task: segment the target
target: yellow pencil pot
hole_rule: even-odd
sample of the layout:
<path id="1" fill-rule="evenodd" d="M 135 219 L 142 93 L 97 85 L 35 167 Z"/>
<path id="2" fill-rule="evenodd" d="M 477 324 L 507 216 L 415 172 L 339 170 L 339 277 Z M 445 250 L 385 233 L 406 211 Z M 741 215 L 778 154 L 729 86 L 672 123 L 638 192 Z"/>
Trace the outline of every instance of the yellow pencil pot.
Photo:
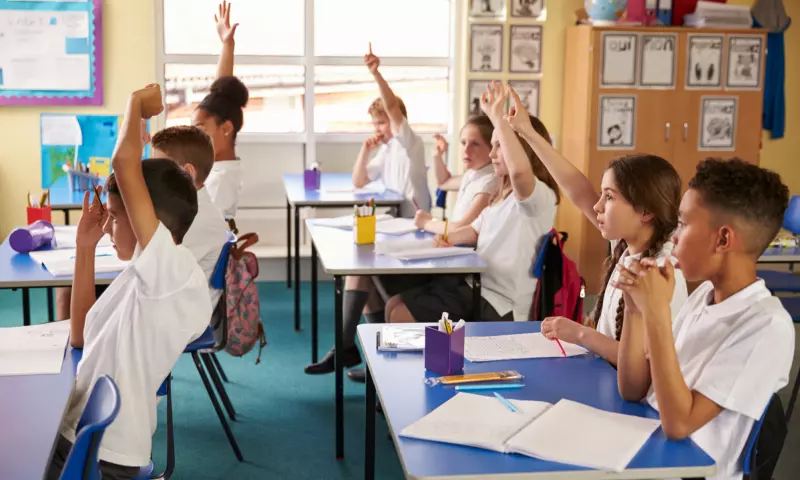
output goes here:
<path id="1" fill-rule="evenodd" d="M 355 217 L 354 226 L 354 242 L 359 245 L 375 243 L 376 237 L 376 216 L 374 216 Z"/>

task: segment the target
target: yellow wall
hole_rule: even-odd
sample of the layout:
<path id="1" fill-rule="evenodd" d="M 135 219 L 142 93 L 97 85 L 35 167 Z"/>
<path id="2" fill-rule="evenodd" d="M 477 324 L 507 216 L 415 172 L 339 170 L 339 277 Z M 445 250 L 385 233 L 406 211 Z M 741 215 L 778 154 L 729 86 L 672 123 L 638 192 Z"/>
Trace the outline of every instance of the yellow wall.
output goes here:
<path id="1" fill-rule="evenodd" d="M 40 190 L 41 176 L 39 118 L 40 113 L 123 114 L 129 93 L 155 81 L 155 39 L 154 0 L 103 0 L 104 70 L 104 105 L 100 107 L 62 107 L 41 109 L 37 108 L 0 107 L 0 239 L 9 233 L 12 228 L 25 223 L 25 196 L 27 192 Z M 53 220 L 60 223 L 61 213 L 54 213 Z"/>

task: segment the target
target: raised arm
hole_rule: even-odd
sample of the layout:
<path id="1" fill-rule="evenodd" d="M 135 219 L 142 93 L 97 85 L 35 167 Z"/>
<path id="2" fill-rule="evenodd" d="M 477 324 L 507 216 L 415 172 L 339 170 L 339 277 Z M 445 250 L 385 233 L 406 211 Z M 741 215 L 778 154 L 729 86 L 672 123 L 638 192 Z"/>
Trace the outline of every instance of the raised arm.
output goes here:
<path id="1" fill-rule="evenodd" d="M 361 148 L 353 168 L 353 173 L 352 175 L 354 188 L 362 188 L 370 182 L 369 170 L 370 156 L 371 152 L 381 144 L 381 138 L 377 135 L 372 135 L 365 140 Z"/>
<path id="2" fill-rule="evenodd" d="M 217 68 L 217 78 L 228 76 L 233 76 L 234 62 L 235 39 L 234 38 L 235 32 L 239 24 L 237 23 L 231 25 L 230 20 L 231 4 L 224 0 L 218 7 L 218 12 L 214 17 L 215 22 L 218 35 L 222 44 L 222 49 L 219 58 Z"/>
<path id="3" fill-rule="evenodd" d="M 574 203 L 593 224 L 598 227 L 596 213 L 593 208 L 600 197 L 586 176 L 556 150 L 549 142 L 536 132 L 530 121 L 528 113 L 516 92 L 510 87 L 510 94 L 514 104 L 512 113 L 507 117 L 508 122 L 515 131 L 529 144 L 561 188 L 562 192 Z"/>
<path id="4" fill-rule="evenodd" d="M 508 98 L 508 89 L 498 82 L 493 80 L 481 97 L 481 108 L 492 121 L 508 171 L 512 187 L 517 200 L 525 200 L 532 194 L 535 186 L 535 177 L 530 163 L 522 145 L 516 135 L 509 122 L 504 120 L 504 111 Z"/>
<path id="5" fill-rule="evenodd" d="M 440 135 L 435 133 L 434 138 L 436 142 L 434 147 L 433 164 L 438 188 L 444 191 L 457 191 L 461 185 L 461 176 L 455 176 L 451 174 L 444 160 L 444 157 L 448 149 L 448 142 Z"/>
<path id="6" fill-rule="evenodd" d="M 364 61 L 375 81 L 379 89 L 381 98 L 390 121 L 392 132 L 396 134 L 400 132 L 404 117 L 400 108 L 400 104 L 398 99 L 378 69 L 380 65 L 380 59 L 372 51 L 371 41 L 369 44 L 369 53 L 364 56 Z"/>
<path id="7" fill-rule="evenodd" d="M 146 88 L 133 93 L 129 100 L 119 139 L 112 158 L 112 164 L 116 179 L 130 222 L 138 243 L 142 249 L 146 247 L 158 227 L 159 222 L 143 177 L 141 162 L 142 140 L 140 128 L 142 119 L 148 119 L 163 112 L 161 91 L 159 85 L 151 85 Z"/>

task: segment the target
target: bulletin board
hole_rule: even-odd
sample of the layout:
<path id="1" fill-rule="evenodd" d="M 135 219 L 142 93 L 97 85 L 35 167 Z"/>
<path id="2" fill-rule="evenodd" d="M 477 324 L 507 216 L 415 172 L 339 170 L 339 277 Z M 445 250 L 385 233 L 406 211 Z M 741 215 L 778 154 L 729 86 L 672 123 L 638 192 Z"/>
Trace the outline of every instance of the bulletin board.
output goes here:
<path id="1" fill-rule="evenodd" d="M 0 0 L 0 105 L 19 106 L 103 105 L 102 65 L 102 0 Z"/>

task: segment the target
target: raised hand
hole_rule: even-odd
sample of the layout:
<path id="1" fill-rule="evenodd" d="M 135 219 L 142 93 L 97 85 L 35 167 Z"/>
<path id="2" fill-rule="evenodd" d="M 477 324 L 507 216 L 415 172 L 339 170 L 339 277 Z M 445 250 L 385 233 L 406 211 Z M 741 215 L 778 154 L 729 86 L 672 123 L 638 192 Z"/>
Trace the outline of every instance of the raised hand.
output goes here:
<path id="1" fill-rule="evenodd" d="M 133 92 L 132 97 L 140 102 L 141 108 L 142 119 L 146 120 L 161 113 L 164 108 L 160 86 L 157 84 L 149 84 L 146 88 Z"/>
<path id="2" fill-rule="evenodd" d="M 434 156 L 438 157 L 442 157 L 448 150 L 448 143 L 444 137 L 438 134 L 434 134 L 434 138 L 436 142 L 434 148 Z"/>
<path id="3" fill-rule="evenodd" d="M 234 35 L 239 23 L 234 23 L 232 26 L 230 20 L 231 4 L 226 0 L 224 0 L 218 7 L 218 13 L 214 16 L 217 32 L 222 43 L 234 42 Z"/>
<path id="4" fill-rule="evenodd" d="M 524 136 L 524 135 L 534 131 L 533 127 L 531 123 L 529 113 L 516 92 L 513 88 L 509 87 L 509 91 L 513 104 L 508 113 L 503 117 L 516 132 Z"/>
<path id="5" fill-rule="evenodd" d="M 373 75 L 377 72 L 380 65 L 380 59 L 373 53 L 372 49 L 371 42 L 369 42 L 369 49 L 368 53 L 364 57 L 364 62 L 369 70 Z"/>
<path id="6" fill-rule="evenodd" d="M 503 120 L 505 107 L 508 99 L 508 89 L 497 81 L 493 81 L 487 85 L 487 89 L 481 96 L 480 103 L 482 111 L 487 115 L 494 125 Z"/>
<path id="7" fill-rule="evenodd" d="M 76 247 L 88 247 L 95 248 L 100 240 L 104 236 L 103 228 L 108 216 L 107 210 L 102 204 L 100 200 L 100 196 L 102 192 L 102 187 L 96 187 L 95 189 L 86 191 L 83 199 L 82 214 L 77 227 L 76 242 Z M 90 197 L 93 192 L 95 196 L 94 200 L 90 202 Z"/>

